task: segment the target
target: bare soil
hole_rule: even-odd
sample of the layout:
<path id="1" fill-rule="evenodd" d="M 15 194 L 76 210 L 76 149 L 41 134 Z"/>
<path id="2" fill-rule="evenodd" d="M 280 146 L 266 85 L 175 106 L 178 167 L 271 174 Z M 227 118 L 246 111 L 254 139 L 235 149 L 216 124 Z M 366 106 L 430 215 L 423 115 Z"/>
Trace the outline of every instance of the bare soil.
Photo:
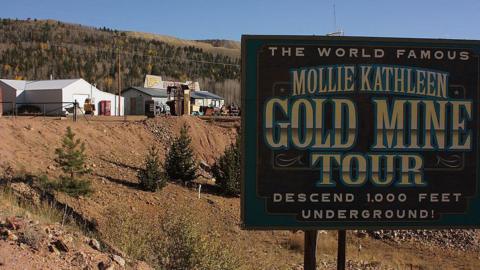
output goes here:
<path id="1" fill-rule="evenodd" d="M 141 191 L 138 186 L 136 175 L 143 162 L 146 151 L 154 143 L 165 153 L 172 138 L 177 135 L 183 124 L 189 125 L 193 149 L 199 160 L 210 165 L 236 137 L 239 124 L 238 120 L 223 122 L 191 117 L 160 117 L 155 119 L 123 121 L 119 119 L 71 122 L 71 119 L 12 118 L 0 118 L 0 166 L 12 165 L 17 170 L 23 170 L 36 174 L 46 174 L 52 178 L 59 175 L 60 169 L 53 167 L 54 149 L 60 145 L 62 136 L 67 126 L 71 126 L 79 138 L 85 142 L 90 165 L 95 172 L 89 177 L 92 181 L 95 192 L 90 197 L 74 199 L 59 193 L 58 200 L 64 202 L 89 219 L 97 223 L 99 232 L 107 230 L 109 212 L 112 207 L 121 207 L 140 214 L 147 219 L 169 218 L 164 213 L 183 207 L 190 207 L 197 215 L 198 221 L 208 230 L 217 233 L 210 235 L 233 247 L 242 262 L 241 269 L 301 269 L 303 238 L 302 234 L 288 231 L 243 231 L 240 226 L 240 198 L 229 198 L 217 194 L 213 185 L 204 185 L 199 199 L 197 186 L 186 187 L 175 183 L 170 183 L 161 191 L 154 193 Z M 360 238 L 353 233 L 349 233 L 347 251 L 349 269 L 480 269 L 480 258 L 476 250 L 459 251 L 429 243 L 422 243 L 414 240 L 400 243 L 382 240 L 376 240 L 368 236 Z M 320 232 L 318 244 L 319 269 L 334 269 L 336 254 L 336 231 L 331 231 Z M 40 259 L 15 247 L 6 246 L 0 242 L 0 254 L 4 260 L 15 261 L 25 269 L 29 269 L 30 263 Z M 57 261 L 47 258 L 47 265 L 57 265 Z M 57 269 L 64 268 L 60 262 Z"/>

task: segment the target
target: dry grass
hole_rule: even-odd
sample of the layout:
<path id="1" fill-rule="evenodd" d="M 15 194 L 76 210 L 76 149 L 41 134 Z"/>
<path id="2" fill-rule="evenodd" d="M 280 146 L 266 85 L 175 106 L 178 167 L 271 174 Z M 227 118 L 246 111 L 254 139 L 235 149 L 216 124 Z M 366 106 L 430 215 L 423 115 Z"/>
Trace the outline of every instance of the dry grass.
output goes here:
<path id="1" fill-rule="evenodd" d="M 304 233 L 300 231 L 296 231 L 298 232 L 291 232 L 288 236 L 285 244 L 288 249 L 296 251 L 301 253 L 302 252 L 304 251 Z"/>
<path id="2" fill-rule="evenodd" d="M 109 218 L 102 235 L 108 242 L 113 243 L 129 256 L 135 259 L 143 260 L 158 269 L 200 269 L 225 270 L 238 268 L 239 261 L 227 244 L 207 239 L 189 211 L 184 209 L 178 209 L 167 214 L 160 220 L 143 217 L 136 213 L 132 213 L 120 207 L 112 207 L 107 210 Z"/>
<path id="3" fill-rule="evenodd" d="M 141 32 L 136 32 L 130 31 L 132 32 L 126 32 L 128 36 L 132 37 L 145 39 L 156 40 L 161 41 L 174 46 L 182 46 L 180 47 L 192 46 L 203 50 L 207 52 L 215 54 L 219 54 L 237 58 L 240 57 L 240 48 L 215 47 L 211 44 L 206 42 L 202 42 L 182 39 L 170 36 L 147 33 Z M 236 43 L 232 41 L 233 45 Z"/>
<path id="4" fill-rule="evenodd" d="M 147 261 L 151 263 L 155 261 L 156 248 L 154 239 L 157 238 L 158 230 L 151 219 L 146 219 L 139 215 L 140 214 L 130 212 L 124 208 L 120 207 L 112 206 L 105 211 L 109 218 L 106 225 L 106 228 L 103 232 L 103 236 L 108 242 L 116 244 L 115 246 L 133 258 Z"/>
<path id="5" fill-rule="evenodd" d="M 25 244 L 37 250 L 38 250 L 44 245 L 44 241 L 47 237 L 46 233 L 44 231 L 32 226 L 27 226 L 23 231 L 19 239 L 20 242 Z"/>
<path id="6" fill-rule="evenodd" d="M 79 228 L 73 219 L 69 215 L 65 215 L 63 211 L 59 210 L 54 204 L 46 202 L 41 202 L 37 205 L 32 204 L 28 202 L 20 201 L 13 193 L 8 187 L 0 187 L 0 213 L 3 212 L 5 216 L 25 216 L 39 221 L 39 222 L 48 224 L 59 223 L 69 227 L 75 227 L 75 229 L 79 229 Z"/>
<path id="7" fill-rule="evenodd" d="M 317 253 L 330 256 L 336 256 L 337 248 L 337 233 L 334 231 L 319 231 L 317 241 Z"/>

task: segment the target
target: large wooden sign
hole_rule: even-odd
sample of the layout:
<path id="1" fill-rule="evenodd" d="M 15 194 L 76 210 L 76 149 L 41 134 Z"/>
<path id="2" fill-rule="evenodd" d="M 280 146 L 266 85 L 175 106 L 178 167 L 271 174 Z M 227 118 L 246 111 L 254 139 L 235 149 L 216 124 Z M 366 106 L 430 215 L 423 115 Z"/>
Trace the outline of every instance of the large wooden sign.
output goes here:
<path id="1" fill-rule="evenodd" d="M 430 228 L 474 228 L 480 226 L 479 169 L 479 147 L 480 41 L 332 37 L 270 36 L 242 36 L 243 144 L 243 166 L 242 219 L 245 227 L 251 229 Z"/>

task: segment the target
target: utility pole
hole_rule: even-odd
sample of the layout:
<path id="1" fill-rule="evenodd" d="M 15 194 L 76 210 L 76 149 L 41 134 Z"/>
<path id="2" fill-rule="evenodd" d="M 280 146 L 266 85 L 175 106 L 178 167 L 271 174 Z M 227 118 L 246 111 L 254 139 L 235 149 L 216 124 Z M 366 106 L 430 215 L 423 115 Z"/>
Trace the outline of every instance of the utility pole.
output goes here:
<path id="1" fill-rule="evenodd" d="M 121 65 L 120 58 L 120 48 L 117 48 L 117 53 L 118 77 L 118 108 L 117 115 L 120 116 L 121 114 L 121 70 L 120 63 Z"/>

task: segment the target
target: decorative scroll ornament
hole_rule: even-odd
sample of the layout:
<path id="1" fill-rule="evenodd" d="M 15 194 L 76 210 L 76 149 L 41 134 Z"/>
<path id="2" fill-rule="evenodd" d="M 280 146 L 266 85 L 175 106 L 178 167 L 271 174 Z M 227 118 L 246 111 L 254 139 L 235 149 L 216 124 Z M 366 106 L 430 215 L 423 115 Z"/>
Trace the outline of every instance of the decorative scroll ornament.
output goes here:
<path id="1" fill-rule="evenodd" d="M 289 156 L 289 155 L 285 153 L 282 153 L 275 156 L 275 162 L 277 166 L 282 167 L 290 167 L 294 165 L 304 165 L 304 162 L 302 161 L 303 155 L 299 154 L 301 155 Z"/>
<path id="2" fill-rule="evenodd" d="M 437 160 L 437 161 L 436 165 L 439 166 L 440 165 L 449 168 L 460 168 L 462 164 L 462 160 L 461 156 L 457 154 L 454 154 L 447 157 L 442 157 L 438 155 L 436 156 Z"/>

